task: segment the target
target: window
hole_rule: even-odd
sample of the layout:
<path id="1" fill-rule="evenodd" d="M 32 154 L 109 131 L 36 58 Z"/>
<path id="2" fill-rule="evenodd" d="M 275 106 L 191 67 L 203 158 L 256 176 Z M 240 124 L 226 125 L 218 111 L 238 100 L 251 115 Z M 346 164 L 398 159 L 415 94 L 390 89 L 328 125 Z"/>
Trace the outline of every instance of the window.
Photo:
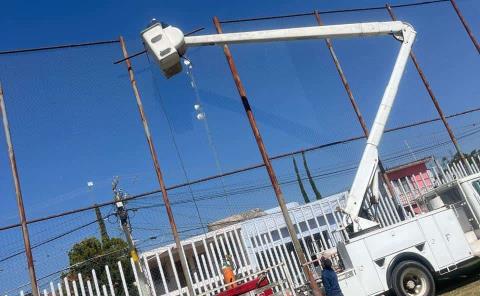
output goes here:
<path id="1" fill-rule="evenodd" d="M 310 227 L 310 229 L 316 229 L 317 227 L 317 226 L 314 219 L 310 219 L 309 218 L 308 223 Z"/>
<path id="2" fill-rule="evenodd" d="M 279 230 L 274 230 L 270 232 L 272 233 L 271 234 L 273 241 L 276 241 L 280 239 L 280 235 L 278 231 Z"/>
<path id="3" fill-rule="evenodd" d="M 301 232 L 306 232 L 308 230 L 307 225 L 305 221 L 303 221 L 299 223 Z"/>
<path id="4" fill-rule="evenodd" d="M 326 224 L 326 222 L 324 216 L 318 216 L 317 219 L 320 226 L 325 226 Z"/>
<path id="5" fill-rule="evenodd" d="M 330 225 L 333 225 L 331 224 L 335 225 L 336 223 L 336 221 L 332 213 L 328 213 L 330 214 L 327 214 L 327 218 L 329 222 Z"/>

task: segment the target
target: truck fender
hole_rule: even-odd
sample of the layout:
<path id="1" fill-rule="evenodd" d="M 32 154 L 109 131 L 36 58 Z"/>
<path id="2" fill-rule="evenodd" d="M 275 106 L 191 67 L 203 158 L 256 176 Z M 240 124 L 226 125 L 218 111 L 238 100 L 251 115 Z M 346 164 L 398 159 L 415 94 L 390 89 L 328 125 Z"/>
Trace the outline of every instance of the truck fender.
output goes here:
<path id="1" fill-rule="evenodd" d="M 398 255 L 391 261 L 387 270 L 386 277 L 388 288 L 390 289 L 392 288 L 391 279 L 392 272 L 396 265 L 403 261 L 407 260 L 411 260 L 416 261 L 422 264 L 431 272 L 434 277 L 435 275 L 435 271 L 433 267 L 429 261 L 424 257 L 421 255 L 417 253 L 409 252 L 405 252 Z"/>

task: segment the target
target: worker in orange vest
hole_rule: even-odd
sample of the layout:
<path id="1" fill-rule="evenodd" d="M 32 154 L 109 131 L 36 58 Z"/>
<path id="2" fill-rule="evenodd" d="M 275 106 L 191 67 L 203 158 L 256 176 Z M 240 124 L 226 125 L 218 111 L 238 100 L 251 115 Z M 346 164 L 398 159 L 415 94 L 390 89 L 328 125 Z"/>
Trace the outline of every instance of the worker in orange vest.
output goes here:
<path id="1" fill-rule="evenodd" d="M 222 268 L 224 279 L 224 281 L 225 285 L 229 285 L 225 288 L 228 289 L 234 288 L 238 285 L 234 282 L 236 281 L 235 274 L 235 268 L 232 256 L 227 254 L 223 260 Z"/>

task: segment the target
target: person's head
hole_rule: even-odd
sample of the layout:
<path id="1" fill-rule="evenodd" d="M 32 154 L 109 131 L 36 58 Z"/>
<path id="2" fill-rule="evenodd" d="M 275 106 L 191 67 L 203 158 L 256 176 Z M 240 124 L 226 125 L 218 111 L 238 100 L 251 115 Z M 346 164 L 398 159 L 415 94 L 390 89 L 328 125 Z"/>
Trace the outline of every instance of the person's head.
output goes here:
<path id="1" fill-rule="evenodd" d="M 323 258 L 322 263 L 322 265 L 323 269 L 327 269 L 332 270 L 332 264 L 331 260 L 327 258 Z"/>

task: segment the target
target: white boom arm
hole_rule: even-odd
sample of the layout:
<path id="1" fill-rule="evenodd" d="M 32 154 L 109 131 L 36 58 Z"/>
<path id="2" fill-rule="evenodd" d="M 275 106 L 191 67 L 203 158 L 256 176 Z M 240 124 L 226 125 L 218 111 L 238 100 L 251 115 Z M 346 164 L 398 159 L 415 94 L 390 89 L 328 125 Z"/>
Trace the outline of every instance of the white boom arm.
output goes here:
<path id="1" fill-rule="evenodd" d="M 378 146 L 382 137 L 392 107 L 398 90 L 399 84 L 409 57 L 416 33 L 410 26 L 406 26 L 403 30 L 402 39 L 402 44 L 393 69 L 378 110 L 373 124 L 358 168 L 344 208 L 345 218 L 350 219 L 354 227 L 354 231 L 362 230 L 373 226 L 372 221 L 358 217 L 364 198 L 372 181 L 376 182 L 372 186 L 378 186 L 377 172 L 378 166 Z"/>
<path id="2" fill-rule="evenodd" d="M 374 22 L 284 29 L 218 34 L 184 37 L 182 31 L 177 28 L 163 24 L 157 23 L 142 31 L 141 35 L 147 50 L 153 57 L 159 65 L 167 78 L 172 76 L 181 71 L 180 57 L 184 54 L 188 47 L 198 46 L 280 41 L 311 39 L 342 38 L 387 35 L 393 35 L 402 42 L 391 76 L 386 88 L 368 139 L 344 209 L 344 222 L 348 224 L 353 223 L 354 231 L 365 229 L 374 226 L 376 222 L 359 217 L 359 213 L 366 194 L 369 188 L 376 179 L 378 164 L 378 146 L 396 96 L 399 84 L 407 62 L 416 33 L 410 24 L 396 21 L 390 22 Z"/>
<path id="3" fill-rule="evenodd" d="M 190 47 L 195 46 L 201 46 L 218 44 L 253 43 L 264 42 L 297 40 L 312 39 L 341 38 L 374 36 L 400 33 L 405 27 L 405 23 L 398 21 L 393 22 L 376 22 L 349 24 L 322 26 L 306 27 L 257 31 L 234 33 L 228 33 L 185 37 L 185 44 Z"/>

